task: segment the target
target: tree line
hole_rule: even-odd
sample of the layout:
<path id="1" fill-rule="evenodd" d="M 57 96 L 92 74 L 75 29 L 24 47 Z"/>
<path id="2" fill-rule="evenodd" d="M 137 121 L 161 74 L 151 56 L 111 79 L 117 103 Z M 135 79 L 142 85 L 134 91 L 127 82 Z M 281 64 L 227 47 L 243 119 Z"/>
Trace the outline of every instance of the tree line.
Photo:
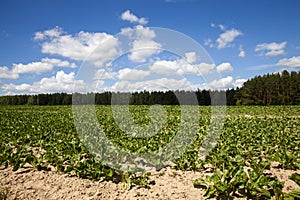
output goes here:
<path id="1" fill-rule="evenodd" d="M 237 99 L 236 105 L 300 105 L 300 71 L 298 72 L 293 71 L 289 73 L 286 69 L 282 73 L 268 74 L 261 76 L 257 76 L 248 81 L 244 83 L 243 87 L 235 94 Z"/>
<path id="2" fill-rule="evenodd" d="M 178 101 L 178 97 L 185 97 L 183 103 L 188 105 L 211 105 L 211 97 L 218 95 L 222 97 L 228 97 L 221 99 L 220 104 L 235 105 L 236 101 L 234 94 L 236 90 L 232 89 L 228 89 L 227 91 L 222 91 L 199 90 L 195 92 L 191 91 L 152 91 L 154 92 L 145 91 L 130 93 L 116 93 L 112 92 L 94 93 L 81 94 L 77 93 L 74 95 L 76 99 L 84 103 L 85 102 L 90 104 L 105 105 L 112 105 L 112 98 L 114 95 L 118 98 L 122 98 L 122 96 L 126 96 L 130 95 L 129 100 L 122 101 L 122 100 L 117 101 L 117 104 L 145 105 L 152 105 L 156 104 L 167 105 L 176 105 L 183 104 Z M 54 93 L 50 94 L 22 95 L 0 96 L 0 105 L 71 105 L 73 98 L 72 94 L 62 93 Z M 192 101 L 189 97 L 192 95 L 195 95 L 197 101 Z"/>
<path id="3" fill-rule="evenodd" d="M 257 76 L 245 82 L 241 88 L 230 89 L 218 91 L 207 90 L 187 91 L 152 91 L 154 92 L 145 91 L 130 93 L 121 93 L 107 92 L 99 93 L 75 94 L 77 99 L 90 99 L 89 103 L 100 105 L 111 105 L 113 94 L 120 97 L 123 96 L 130 95 L 129 101 L 119 101 L 120 104 L 143 105 L 152 105 L 156 104 L 167 105 L 178 105 L 183 103 L 178 101 L 178 96 L 185 97 L 184 104 L 210 105 L 212 104 L 211 99 L 218 99 L 220 102 L 213 102 L 214 105 L 284 105 L 300 105 L 300 72 L 292 71 L 290 74 L 286 69 L 282 73 L 268 74 L 261 76 Z M 72 105 L 72 94 L 62 93 L 53 93 L 51 94 L 22 95 L 0 96 L 0 105 Z M 192 94 L 196 95 L 196 102 L 188 99 Z"/>

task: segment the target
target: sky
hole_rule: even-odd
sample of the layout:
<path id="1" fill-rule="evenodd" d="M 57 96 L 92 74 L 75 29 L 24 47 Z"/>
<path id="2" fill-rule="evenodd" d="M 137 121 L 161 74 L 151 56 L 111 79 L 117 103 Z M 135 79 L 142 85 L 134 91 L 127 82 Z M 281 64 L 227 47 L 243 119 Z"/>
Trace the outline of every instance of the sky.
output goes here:
<path id="1" fill-rule="evenodd" d="M 75 91 L 84 92 L 160 90 L 170 90 L 223 89 L 241 87 L 245 81 L 259 75 L 270 73 L 279 73 L 285 69 L 289 71 L 300 71 L 300 1 L 294 0 L 227 0 L 142 0 L 114 1 L 108 0 L 94 1 L 75 0 L 71 1 L 63 0 L 26 0 L 22 1 L 12 0 L 0 0 L 0 95 L 29 94 L 63 92 L 71 93 Z"/>

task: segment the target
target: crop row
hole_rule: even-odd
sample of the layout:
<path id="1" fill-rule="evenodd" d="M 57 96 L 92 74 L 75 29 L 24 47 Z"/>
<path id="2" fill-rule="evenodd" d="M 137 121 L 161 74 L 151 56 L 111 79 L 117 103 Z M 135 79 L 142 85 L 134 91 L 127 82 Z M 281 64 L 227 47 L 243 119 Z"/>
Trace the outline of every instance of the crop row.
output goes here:
<path id="1" fill-rule="evenodd" d="M 97 151 L 103 153 L 103 138 L 96 134 L 101 129 L 109 141 L 118 148 L 124 150 L 124 155 L 129 153 L 136 154 L 150 153 L 164 148 L 180 134 L 185 134 L 186 138 L 193 136 L 191 141 L 180 140 L 169 154 L 150 157 L 156 166 L 165 166 L 165 159 L 175 158 L 176 169 L 186 170 L 207 171 L 212 173 L 204 179 L 196 179 L 194 186 L 204 188 L 206 192 L 206 197 L 217 197 L 226 199 L 232 196 L 244 196 L 252 198 L 295 198 L 299 193 L 299 189 L 285 195 L 282 191 L 284 184 L 278 178 L 266 173 L 266 170 L 271 168 L 274 163 L 278 163 L 277 168 L 296 170 L 300 170 L 300 120 L 296 114 L 300 112 L 300 107 L 295 106 L 253 107 L 227 107 L 227 114 L 221 134 L 217 138 L 216 145 L 205 158 L 198 156 L 211 122 L 211 107 L 191 107 L 187 115 L 183 115 L 182 106 L 164 106 L 165 112 L 151 111 L 151 106 L 130 106 L 129 111 L 135 125 L 127 127 L 128 115 L 114 114 L 110 106 L 96 106 L 96 114 L 99 124 L 99 128 L 84 126 L 82 132 L 75 127 L 72 106 L 1 106 L 0 111 L 0 166 L 12 165 L 14 170 L 18 170 L 27 162 L 39 170 L 49 170 L 54 167 L 58 171 L 74 174 L 80 177 L 103 181 L 108 180 L 118 181 L 122 180 L 129 189 L 133 184 L 147 185 L 147 174 L 139 175 L 129 172 L 123 172 L 117 164 L 123 161 L 115 160 L 115 165 L 108 165 L 97 158 Z M 134 137 L 133 133 L 142 134 L 140 130 L 152 130 L 156 132 L 142 137 Z M 183 154 L 178 157 L 169 156 L 188 144 L 187 148 Z M 295 174 L 290 178 L 299 183 L 299 174 Z M 84 123 L 90 115 L 81 114 Z M 155 114 L 160 114 L 164 119 L 163 123 Z M 151 129 L 139 129 L 148 125 Z M 196 116 L 197 124 L 192 123 Z M 83 139 L 81 133 L 85 134 Z M 105 154 L 113 153 L 107 151 Z"/>

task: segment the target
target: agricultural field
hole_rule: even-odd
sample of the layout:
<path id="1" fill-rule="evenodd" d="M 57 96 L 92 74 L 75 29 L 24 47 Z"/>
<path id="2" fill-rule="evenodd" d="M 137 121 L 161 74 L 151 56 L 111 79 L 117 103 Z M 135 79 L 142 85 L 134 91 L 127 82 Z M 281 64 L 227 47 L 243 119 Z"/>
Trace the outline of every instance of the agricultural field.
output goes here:
<path id="1" fill-rule="evenodd" d="M 296 199 L 300 197 L 300 106 L 245 106 L 227 107 L 223 128 L 214 146 L 205 157 L 198 156 L 208 129 L 210 125 L 212 107 L 199 107 L 197 128 L 197 132 L 184 153 L 170 163 L 155 171 L 140 173 L 128 172 L 120 170 L 116 167 L 110 167 L 101 162 L 79 138 L 74 122 L 74 118 L 71 106 L 0 106 L 0 199 L 34 199 L 38 197 L 42 199 L 110 199 L 202 199 L 206 198 L 229 199 Z M 166 114 L 166 119 L 161 129 L 146 139 L 133 137 L 117 125 L 110 106 L 96 106 L 96 114 L 100 126 L 104 131 L 107 137 L 114 145 L 129 152 L 152 152 L 163 147 L 174 139 L 180 128 L 182 106 L 164 106 Z M 149 124 L 151 120 L 149 116 L 150 106 L 130 106 L 131 115 L 135 123 L 141 126 Z M 54 191 L 48 184 L 61 184 Z M 44 184 L 45 187 L 35 187 L 34 183 Z M 183 133 L 190 134 L 188 129 L 184 129 Z M 95 139 L 94 145 L 101 142 Z M 190 112 L 191 116 L 195 117 L 195 113 Z M 78 184 L 75 189 L 72 185 Z"/>

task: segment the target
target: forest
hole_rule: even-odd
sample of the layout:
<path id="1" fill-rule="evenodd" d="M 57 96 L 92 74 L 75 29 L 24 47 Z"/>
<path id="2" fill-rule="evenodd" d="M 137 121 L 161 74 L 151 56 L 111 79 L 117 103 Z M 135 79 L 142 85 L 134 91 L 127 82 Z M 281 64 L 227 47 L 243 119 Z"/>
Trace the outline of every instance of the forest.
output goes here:
<path id="1" fill-rule="evenodd" d="M 226 95 L 226 105 L 300 105 L 300 72 L 289 72 L 285 70 L 281 73 L 267 74 L 262 76 L 260 75 L 253 78 L 245 82 L 241 88 L 237 88 L 224 90 L 202 90 L 198 89 L 197 91 L 153 91 L 151 92 L 147 91 L 135 92 L 131 94 L 127 93 L 122 93 L 131 95 L 129 104 L 133 105 L 152 105 L 156 104 L 167 105 L 178 105 L 179 103 L 176 95 L 187 96 L 187 97 L 193 93 L 197 95 L 198 105 L 211 105 L 211 100 L 214 95 L 224 96 L 224 92 Z M 43 94 L 0 96 L 0 105 L 72 105 L 72 94 L 62 93 L 49 93 L 47 94 Z M 89 96 L 95 98 L 95 104 L 100 105 L 110 105 L 111 101 L 112 95 L 121 93 L 115 93 L 107 91 L 109 92 L 98 93 L 76 94 L 88 99 Z M 195 102 L 189 102 L 186 104 L 195 104 Z"/>

